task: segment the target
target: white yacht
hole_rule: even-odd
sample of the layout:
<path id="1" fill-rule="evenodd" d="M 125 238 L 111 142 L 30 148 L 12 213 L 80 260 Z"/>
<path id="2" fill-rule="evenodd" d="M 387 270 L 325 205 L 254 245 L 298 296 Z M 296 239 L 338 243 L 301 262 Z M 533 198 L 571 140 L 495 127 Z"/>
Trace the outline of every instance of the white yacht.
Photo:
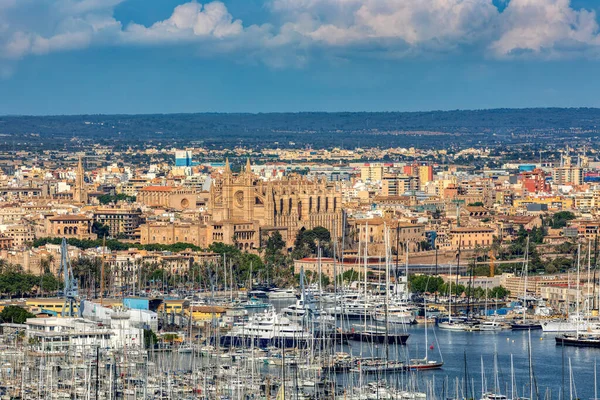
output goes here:
<path id="1" fill-rule="evenodd" d="M 542 323 L 542 328 L 543 332 L 553 332 L 562 333 L 582 331 L 586 331 L 590 327 L 588 323 L 583 317 L 575 314 L 566 319 L 547 320 Z"/>
<path id="2" fill-rule="evenodd" d="M 283 315 L 292 321 L 309 325 L 313 323 L 318 325 L 323 324 L 335 324 L 335 317 L 323 311 L 317 309 L 311 301 L 307 301 L 302 297 L 298 299 L 295 304 L 289 306 L 282 309 L 281 311 Z"/>
<path id="3" fill-rule="evenodd" d="M 477 325 L 479 331 L 495 332 L 500 331 L 504 329 L 504 325 L 501 323 L 494 320 L 486 320 Z"/>
<path id="4" fill-rule="evenodd" d="M 231 331 L 220 337 L 220 344 L 223 346 L 249 346 L 253 345 L 261 348 L 265 348 L 270 346 L 283 347 L 306 347 L 309 341 L 313 340 L 313 335 L 307 331 L 299 324 L 292 321 L 288 318 L 280 315 L 273 310 L 267 310 L 263 313 L 255 314 L 249 318 L 248 322 L 234 326 Z"/>
<path id="5" fill-rule="evenodd" d="M 296 294 L 295 290 L 290 288 L 291 289 L 277 289 L 273 291 L 267 293 L 268 298 L 271 300 L 291 299 L 295 299 L 296 298 Z"/>
<path id="6" fill-rule="evenodd" d="M 468 325 L 462 322 L 455 320 L 457 321 L 450 321 L 438 322 L 438 328 L 443 330 L 456 331 L 465 331 L 469 329 Z"/>
<path id="7" fill-rule="evenodd" d="M 416 323 L 416 319 L 414 313 L 404 306 L 392 306 L 388 308 L 387 317 L 387 321 L 392 324 L 404 324 L 408 325 Z M 385 310 L 380 309 L 374 314 L 373 318 L 375 321 L 382 322 L 386 322 L 386 315 Z"/>

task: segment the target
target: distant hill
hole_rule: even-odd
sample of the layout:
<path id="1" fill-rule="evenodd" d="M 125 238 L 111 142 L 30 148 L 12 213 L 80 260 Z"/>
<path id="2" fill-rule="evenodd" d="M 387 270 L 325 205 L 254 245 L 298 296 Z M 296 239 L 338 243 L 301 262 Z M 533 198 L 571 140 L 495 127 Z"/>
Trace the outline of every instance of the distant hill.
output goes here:
<path id="1" fill-rule="evenodd" d="M 424 146 L 457 145 L 463 146 L 473 142 L 509 141 L 521 140 L 524 136 L 533 141 L 544 140 L 551 136 L 558 140 L 572 134 L 595 138 L 600 122 L 600 109 L 590 108 L 538 108 L 532 109 L 458 110 L 454 111 L 406 112 L 289 113 L 233 114 L 206 113 L 188 114 L 40 116 L 0 116 L 0 133 L 7 141 L 38 134 L 41 140 L 53 139 L 58 143 L 76 138 L 98 142 L 129 143 L 155 141 L 177 144 L 201 142 L 215 146 L 231 146 L 237 144 L 263 146 L 289 145 L 290 141 L 298 145 L 310 145 L 322 147 L 342 146 L 348 147 L 382 145 L 420 145 Z"/>

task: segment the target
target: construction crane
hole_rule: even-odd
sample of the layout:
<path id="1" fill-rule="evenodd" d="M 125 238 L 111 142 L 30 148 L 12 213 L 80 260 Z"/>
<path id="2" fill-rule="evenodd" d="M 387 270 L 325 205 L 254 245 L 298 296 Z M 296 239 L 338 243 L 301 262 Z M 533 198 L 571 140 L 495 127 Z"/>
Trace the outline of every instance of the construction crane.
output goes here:
<path id="1" fill-rule="evenodd" d="M 66 239 L 63 237 L 61 245 L 61 262 L 60 266 L 63 272 L 64 278 L 64 302 L 61 313 L 63 317 L 75 317 L 74 307 L 78 299 L 78 286 L 73 274 L 68 253 L 68 247 Z"/>

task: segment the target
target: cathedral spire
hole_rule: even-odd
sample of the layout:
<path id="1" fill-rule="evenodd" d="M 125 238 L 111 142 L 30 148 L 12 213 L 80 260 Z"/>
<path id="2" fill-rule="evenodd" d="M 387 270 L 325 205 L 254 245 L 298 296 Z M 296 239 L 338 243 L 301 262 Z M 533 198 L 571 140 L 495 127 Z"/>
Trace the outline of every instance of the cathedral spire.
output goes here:
<path id="1" fill-rule="evenodd" d="M 248 157 L 247 160 L 246 167 L 245 171 L 248 173 L 249 173 L 253 172 L 251 170 L 251 166 L 250 157 Z"/>
<path id="2" fill-rule="evenodd" d="M 230 165 L 229 162 L 228 158 L 226 158 L 225 165 L 225 167 L 224 172 L 227 173 L 231 173 Z"/>
<path id="3" fill-rule="evenodd" d="M 81 203 L 87 203 L 87 192 L 85 186 L 84 174 L 85 174 L 83 167 L 82 156 L 80 153 L 78 156 L 78 162 L 76 174 L 75 187 L 74 196 L 74 200 Z"/>

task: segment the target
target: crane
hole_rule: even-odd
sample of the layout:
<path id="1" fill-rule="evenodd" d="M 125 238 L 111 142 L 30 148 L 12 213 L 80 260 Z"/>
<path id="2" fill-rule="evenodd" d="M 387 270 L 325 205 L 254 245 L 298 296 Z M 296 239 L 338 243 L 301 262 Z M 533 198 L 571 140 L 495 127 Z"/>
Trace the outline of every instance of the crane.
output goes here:
<path id="1" fill-rule="evenodd" d="M 74 308 L 78 298 L 78 286 L 73 274 L 68 254 L 68 247 L 66 239 L 63 237 L 61 245 L 61 264 L 60 264 L 64 277 L 64 303 L 62 309 L 62 317 L 75 317 Z"/>

